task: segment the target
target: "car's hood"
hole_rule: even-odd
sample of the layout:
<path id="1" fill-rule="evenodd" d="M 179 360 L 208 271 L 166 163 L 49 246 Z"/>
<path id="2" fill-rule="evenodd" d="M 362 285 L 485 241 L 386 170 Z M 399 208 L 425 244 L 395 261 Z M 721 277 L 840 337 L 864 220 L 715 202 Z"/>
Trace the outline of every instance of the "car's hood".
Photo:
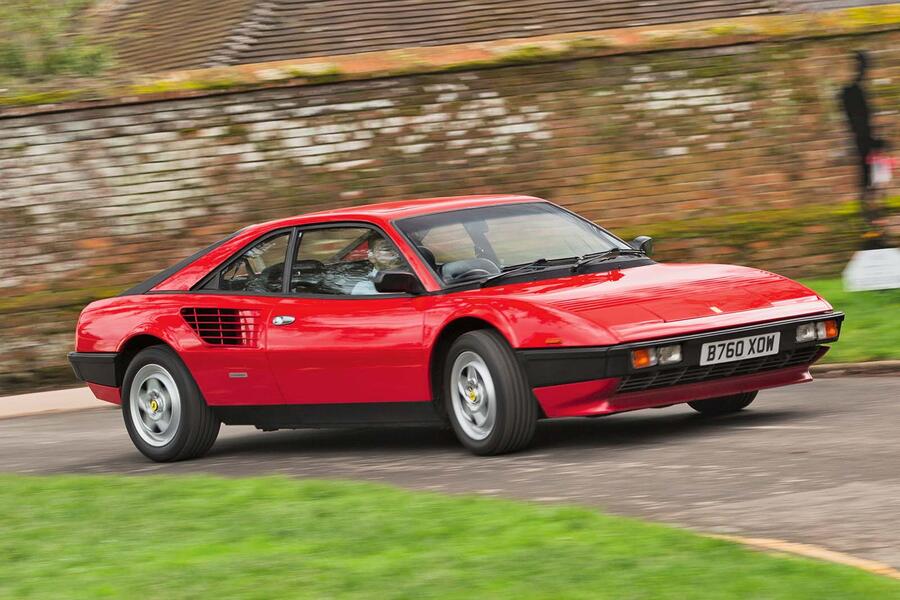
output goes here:
<path id="1" fill-rule="evenodd" d="M 631 341 L 681 333 L 693 328 L 697 330 L 713 327 L 726 327 L 744 322 L 749 323 L 829 310 L 830 306 L 809 289 L 784 277 L 757 269 L 727 265 L 701 264 L 654 264 L 634 268 L 505 286 L 506 295 L 535 303 L 555 312 L 566 312 L 605 329 L 621 341 Z"/>

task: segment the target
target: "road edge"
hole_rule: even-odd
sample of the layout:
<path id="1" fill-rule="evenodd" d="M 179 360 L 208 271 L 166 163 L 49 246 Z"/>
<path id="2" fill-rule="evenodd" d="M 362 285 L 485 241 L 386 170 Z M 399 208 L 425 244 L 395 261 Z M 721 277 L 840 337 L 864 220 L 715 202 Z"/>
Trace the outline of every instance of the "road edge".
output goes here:
<path id="1" fill-rule="evenodd" d="M 97 399 L 87 386 L 78 386 L 52 391 L 45 391 L 0 397 L 0 420 L 12 419 L 14 418 L 81 411 L 102 409 L 115 406 Z"/>
<path id="2" fill-rule="evenodd" d="M 853 363 L 837 363 L 815 364 L 810 369 L 811 374 L 816 377 L 870 376 L 881 375 L 895 375 L 900 374 L 900 360 L 886 360 L 884 361 L 877 361 Z"/>
<path id="3" fill-rule="evenodd" d="M 770 552 L 784 553 L 852 567 L 874 574 L 894 579 L 900 580 L 900 571 L 890 566 L 880 562 L 855 556 L 816 545 L 794 542 L 771 538 L 759 538 L 720 534 L 707 534 L 706 537 L 737 543 L 755 549 Z"/>

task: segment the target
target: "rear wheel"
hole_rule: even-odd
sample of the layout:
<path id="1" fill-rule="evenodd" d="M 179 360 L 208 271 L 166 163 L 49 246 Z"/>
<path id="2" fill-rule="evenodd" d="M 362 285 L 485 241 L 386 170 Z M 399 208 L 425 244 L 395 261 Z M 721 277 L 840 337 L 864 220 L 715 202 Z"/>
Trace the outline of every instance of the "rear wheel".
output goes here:
<path id="1" fill-rule="evenodd" d="M 122 390 L 122 410 L 126 428 L 135 447 L 147 457 L 158 462 L 176 461 L 202 456 L 210 449 L 217 437 L 220 425 L 211 408 L 207 406 L 194 380 L 178 356 L 166 346 L 152 346 L 139 352 L 129 365 L 124 378 Z"/>
<path id="2" fill-rule="evenodd" d="M 689 406 L 701 414 L 713 416 L 727 414 L 737 412 L 747 407 L 756 397 L 759 391 L 753 391 L 733 395 L 689 402 Z"/>
<path id="3" fill-rule="evenodd" d="M 533 438 L 538 414 L 537 405 L 527 381 L 510 347 L 498 333 L 486 329 L 463 334 L 451 346 L 446 358 L 443 386 L 446 408 L 450 422 L 459 441 L 476 455 L 493 455 L 515 451 L 528 445 Z"/>

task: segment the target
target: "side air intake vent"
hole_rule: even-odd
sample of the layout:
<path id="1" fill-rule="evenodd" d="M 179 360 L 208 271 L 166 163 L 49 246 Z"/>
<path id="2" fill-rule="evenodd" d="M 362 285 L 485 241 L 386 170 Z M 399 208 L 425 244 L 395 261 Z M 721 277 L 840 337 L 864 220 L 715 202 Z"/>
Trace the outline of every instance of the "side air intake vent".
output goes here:
<path id="1" fill-rule="evenodd" d="M 211 345 L 257 347 L 258 343 L 259 321 L 259 311 L 227 308 L 183 308 L 180 313 L 184 319 L 203 341 Z"/>

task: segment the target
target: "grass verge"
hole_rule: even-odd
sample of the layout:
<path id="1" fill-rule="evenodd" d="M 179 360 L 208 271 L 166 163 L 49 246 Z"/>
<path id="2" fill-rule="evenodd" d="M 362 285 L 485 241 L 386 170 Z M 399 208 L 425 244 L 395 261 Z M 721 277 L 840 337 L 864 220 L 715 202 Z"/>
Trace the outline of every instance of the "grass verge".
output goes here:
<path id="1" fill-rule="evenodd" d="M 0 499 L 5 507 L 0 523 L 0 598 L 93 598 L 97 597 L 222 598 L 348 597 L 371 598 L 466 597 L 666 599 L 701 598 L 900 598 L 900 583 L 842 566 L 789 557 L 771 556 L 671 528 L 569 507 L 544 506 L 489 499 L 408 492 L 369 484 L 265 478 L 229 480 L 207 477 L 39 477 L 0 476 Z"/>
<path id="2" fill-rule="evenodd" d="M 897 318 L 900 313 L 900 289 L 863 292 L 844 292 L 841 279 L 825 279 L 803 280 L 803 283 L 827 299 L 835 308 L 846 314 L 840 339 L 824 357 L 823 362 L 837 363 L 900 359 L 900 329 Z"/>

